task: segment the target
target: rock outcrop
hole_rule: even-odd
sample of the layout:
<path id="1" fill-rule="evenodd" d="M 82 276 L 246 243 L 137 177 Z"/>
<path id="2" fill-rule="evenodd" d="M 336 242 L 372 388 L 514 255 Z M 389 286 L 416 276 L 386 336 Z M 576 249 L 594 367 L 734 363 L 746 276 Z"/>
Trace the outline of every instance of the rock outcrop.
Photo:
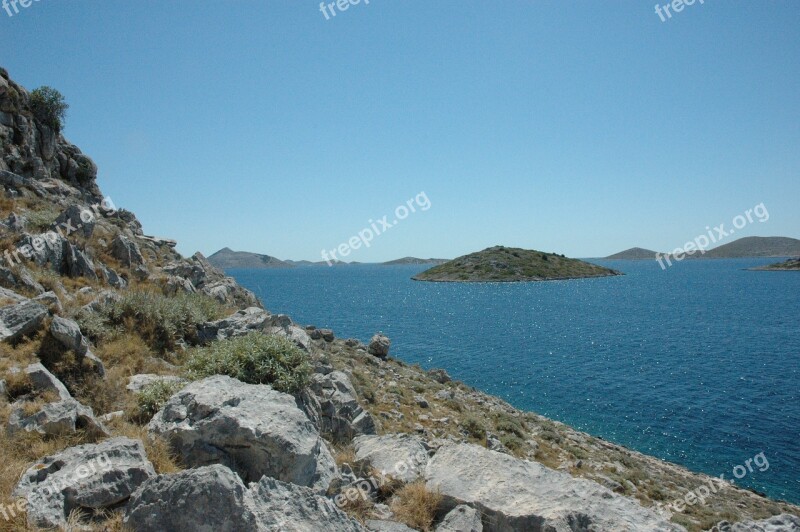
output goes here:
<path id="1" fill-rule="evenodd" d="M 483 525 L 487 530 L 504 532 L 508 531 L 521 532 L 536 530 L 559 532 L 571 532 L 575 530 L 611 530 L 623 532 L 653 531 L 676 531 L 684 529 L 669 522 L 630 499 L 616 494 L 594 482 L 575 478 L 567 474 L 550 469 L 538 463 L 525 461 L 471 444 L 451 444 L 440 448 L 427 464 L 425 475 L 428 488 L 442 493 L 445 507 L 455 507 L 461 504 L 467 504 L 479 510 L 483 517 Z"/>
<path id="2" fill-rule="evenodd" d="M 115 438 L 101 443 L 76 446 L 55 455 L 47 457 L 26 471 L 13 492 L 13 496 L 27 500 L 28 521 L 30 525 L 45 528 L 64 528 L 71 513 L 75 510 L 104 510 L 125 503 L 132 493 L 147 479 L 156 475 L 153 466 L 147 459 L 142 443 L 128 438 Z"/>
<path id="3" fill-rule="evenodd" d="M 367 411 L 362 408 L 357 399 L 357 393 L 345 372 L 333 371 L 327 374 L 316 373 L 312 375 L 308 389 L 302 396 L 302 402 L 306 412 L 320 432 L 328 436 L 334 441 L 347 442 L 360 435 L 371 435 L 376 433 L 375 421 Z"/>
<path id="4" fill-rule="evenodd" d="M 355 449 L 357 461 L 366 463 L 377 470 L 382 474 L 406 482 L 411 482 L 423 475 L 428 461 L 428 453 L 420 438 L 406 434 L 392 434 L 381 436 L 363 436 L 356 438 L 353 442 Z"/>
<path id="5" fill-rule="evenodd" d="M 26 300 L 14 305 L 8 306 L 0 309 L 0 341 L 14 342 L 25 336 L 37 331 L 40 327 L 44 319 L 49 313 L 46 307 L 36 302 L 30 300 Z"/>
<path id="6" fill-rule="evenodd" d="M 249 385 L 226 376 L 215 376 L 191 384 L 172 397 L 149 423 L 148 428 L 152 433 L 161 435 L 171 442 L 184 463 L 192 467 L 219 463 L 234 469 L 245 482 L 256 482 L 264 475 L 302 486 L 309 486 L 324 492 L 335 473 L 336 467 L 328 448 L 309 419 L 297 406 L 294 398 L 264 385 Z"/>
<path id="7" fill-rule="evenodd" d="M 360 532 L 365 529 L 340 510 L 328 499 L 314 494 L 312 490 L 266 477 L 248 488 L 236 474 L 223 465 L 212 465 L 173 474 L 159 476 L 145 482 L 131 498 L 125 518 L 125 524 L 135 530 L 172 530 L 228 532 L 253 531 L 280 531 L 317 532 L 322 529 L 331 532 Z"/>

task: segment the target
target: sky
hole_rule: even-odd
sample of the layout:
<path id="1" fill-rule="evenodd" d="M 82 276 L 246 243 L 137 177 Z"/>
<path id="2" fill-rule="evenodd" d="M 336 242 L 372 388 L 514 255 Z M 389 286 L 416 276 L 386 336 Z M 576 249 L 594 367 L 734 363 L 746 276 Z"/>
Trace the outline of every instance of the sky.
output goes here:
<path id="1" fill-rule="evenodd" d="M 652 1 L 556 1 L 372 0 L 323 14 L 317 0 L 206 1 L 38 0 L 10 16 L 0 9 L 0 65 L 29 90 L 45 84 L 61 90 L 70 106 L 64 135 L 98 163 L 100 189 L 118 205 L 136 213 L 147 234 L 175 238 L 180 252 L 210 254 L 223 247 L 292 259 L 321 260 L 321 250 L 335 250 L 362 232 L 361 247 L 347 248 L 347 261 L 376 262 L 407 256 L 451 258 L 498 244 L 583 257 L 603 256 L 634 246 L 670 251 L 761 204 L 769 216 L 763 223 L 754 217 L 733 236 L 800 236 L 800 1 L 699 0 L 662 21 Z M 384 216 L 393 227 L 365 242 Z M 416 212 L 396 210 L 410 201 Z"/>

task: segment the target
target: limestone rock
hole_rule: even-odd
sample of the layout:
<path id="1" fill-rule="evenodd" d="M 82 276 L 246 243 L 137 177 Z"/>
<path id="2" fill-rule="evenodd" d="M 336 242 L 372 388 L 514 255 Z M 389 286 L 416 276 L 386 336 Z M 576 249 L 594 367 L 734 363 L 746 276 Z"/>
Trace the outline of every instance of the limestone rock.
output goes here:
<path id="1" fill-rule="evenodd" d="M 198 340 L 202 343 L 207 343 L 213 340 L 221 340 L 238 336 L 242 336 L 255 331 L 260 331 L 264 330 L 270 317 L 269 312 L 257 307 L 249 307 L 221 320 L 204 323 L 198 327 L 197 332 Z"/>
<path id="2" fill-rule="evenodd" d="M 382 436 L 360 436 L 353 441 L 355 449 L 357 462 L 366 462 L 383 474 L 405 482 L 411 482 L 423 475 L 428 461 L 428 454 L 420 438 L 406 434 L 391 434 Z"/>
<path id="3" fill-rule="evenodd" d="M 46 307 L 34 301 L 27 300 L 16 304 L 0 309 L 0 341 L 15 342 L 24 336 L 32 333 L 39 329 L 43 320 L 49 313 Z"/>
<path id="4" fill-rule="evenodd" d="M 349 378 L 345 373 L 338 371 L 334 371 L 325 374 L 316 373 L 312 375 L 308 390 L 303 393 L 302 401 L 306 411 L 321 433 L 330 435 L 334 441 L 348 441 L 359 435 L 370 435 L 376 433 L 375 421 L 369 413 L 361 407 L 357 400 L 357 394 Z"/>
<path id="5" fill-rule="evenodd" d="M 33 385 L 34 389 L 38 392 L 53 392 L 57 394 L 61 400 L 72 399 L 71 395 L 63 383 L 51 373 L 40 363 L 36 363 L 28 366 L 25 370 L 29 377 Z"/>
<path id="6" fill-rule="evenodd" d="M 28 521 L 30 525 L 45 528 L 65 527 L 70 513 L 75 509 L 102 510 L 124 503 L 143 482 L 155 474 L 152 464 L 148 461 L 142 443 L 128 438 L 115 438 L 96 444 L 88 444 L 69 448 L 57 454 L 45 458 L 25 472 L 13 492 L 14 497 L 27 499 Z"/>
<path id="7" fill-rule="evenodd" d="M 366 521 L 367 529 L 374 532 L 414 532 L 414 530 L 406 525 L 398 522 L 386 520 L 371 519 Z"/>
<path id="8" fill-rule="evenodd" d="M 65 349 L 74 351 L 76 355 L 82 356 L 85 355 L 89 347 L 88 341 L 83 335 L 77 323 L 73 321 L 59 316 L 55 316 L 52 321 L 50 327 L 50 333 Z"/>
<path id="9" fill-rule="evenodd" d="M 187 465 L 194 467 L 217 463 L 229 466 L 247 482 L 257 481 L 264 475 L 295 484 L 325 490 L 336 471 L 336 466 L 326 445 L 311 422 L 297 406 L 292 396 L 274 390 L 266 385 L 249 385 L 226 376 L 214 376 L 191 384 L 173 396 L 149 423 L 148 429 L 167 438 Z"/>
<path id="10" fill-rule="evenodd" d="M 360 532 L 365 529 L 340 510 L 328 499 L 316 495 L 309 489 L 266 477 L 248 488 L 236 474 L 226 467 L 218 464 L 156 477 L 147 481 L 138 489 L 129 502 L 124 523 L 134 530 L 151 531 L 203 531 L 226 532 L 254 531 L 259 532 L 275 531 L 314 532 L 325 530 L 329 532 Z"/>
<path id="11" fill-rule="evenodd" d="M 371 339 L 368 348 L 369 354 L 384 359 L 388 357 L 390 348 L 390 341 L 388 337 L 382 334 L 375 334 Z"/>
<path id="12" fill-rule="evenodd" d="M 144 259 L 137 243 L 131 239 L 119 233 L 111 243 L 111 255 L 121 262 L 124 265 L 130 268 L 144 263 Z"/>
<path id="13" fill-rule="evenodd" d="M 482 512 L 484 525 L 490 530 L 510 531 L 547 530 L 554 532 L 570 532 L 576 530 L 612 530 L 621 532 L 654 531 L 677 531 L 683 528 L 664 520 L 654 512 L 641 506 L 635 501 L 616 494 L 594 482 L 550 469 L 538 463 L 525 461 L 471 444 L 447 444 L 439 449 L 427 465 L 425 477 L 429 489 L 441 491 L 445 508 L 467 504 Z"/>
<path id="14" fill-rule="evenodd" d="M 436 527 L 436 532 L 483 532 L 483 528 L 480 513 L 470 506 L 464 505 L 458 505 L 446 515 L 442 522 Z"/>
<path id="15" fill-rule="evenodd" d="M 748 521 L 732 524 L 725 521 L 721 522 L 712 529 L 715 532 L 800 532 L 800 517 L 787 514 L 781 514 L 767 519 L 756 521 Z"/>
<path id="16" fill-rule="evenodd" d="M 44 435 L 55 436 L 73 433 L 79 430 L 84 430 L 89 434 L 95 437 L 106 437 L 110 434 L 94 416 L 92 409 L 73 399 L 65 399 L 57 402 L 46 404 L 36 413 L 26 416 L 24 412 L 24 402 L 16 402 L 8 421 L 8 431 L 10 435 L 19 432 L 37 432 Z"/>

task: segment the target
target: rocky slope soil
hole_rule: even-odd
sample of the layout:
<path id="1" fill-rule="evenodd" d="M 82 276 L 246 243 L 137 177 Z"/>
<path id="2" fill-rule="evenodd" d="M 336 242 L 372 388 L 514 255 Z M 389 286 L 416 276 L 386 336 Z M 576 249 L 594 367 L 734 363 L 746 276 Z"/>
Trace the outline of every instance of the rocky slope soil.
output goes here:
<path id="1" fill-rule="evenodd" d="M 721 483 L 702 500 L 671 510 L 657 505 L 681 499 L 714 483 L 712 479 L 573 430 L 452 381 L 444 370 L 425 371 L 390 357 L 391 341 L 379 333 L 366 345 L 267 311 L 251 294 L 199 256 L 180 257 L 172 241 L 145 235 L 135 216 L 104 201 L 95 183 L 95 163 L 33 116 L 26 91 L 0 70 L 0 255 L 0 456 L 0 530 L 281 531 L 435 530 L 440 531 L 596 531 L 706 530 L 720 523 L 723 530 L 800 530 L 799 508 Z"/>

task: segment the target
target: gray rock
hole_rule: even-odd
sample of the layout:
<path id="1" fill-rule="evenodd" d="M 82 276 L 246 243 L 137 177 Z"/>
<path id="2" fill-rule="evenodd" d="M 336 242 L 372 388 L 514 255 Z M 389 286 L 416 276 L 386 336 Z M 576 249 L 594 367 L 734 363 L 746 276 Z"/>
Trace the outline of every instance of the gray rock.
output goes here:
<path id="1" fill-rule="evenodd" d="M 76 355 L 81 356 L 85 355 L 89 348 L 88 340 L 84 337 L 77 323 L 73 321 L 59 316 L 54 316 L 50 326 L 50 333 L 65 349 L 74 351 Z"/>
<path id="2" fill-rule="evenodd" d="M 427 400 L 424 396 L 420 395 L 415 395 L 414 398 L 415 403 L 420 407 L 425 409 L 429 408 L 429 404 Z"/>
<path id="3" fill-rule="evenodd" d="M 406 525 L 395 521 L 371 519 L 366 521 L 367 529 L 374 532 L 414 532 L 414 530 Z"/>
<path id="4" fill-rule="evenodd" d="M 92 236 L 97 221 L 95 213 L 89 208 L 76 204 L 72 204 L 63 211 L 55 220 L 54 227 L 58 227 L 64 234 L 78 233 L 87 238 Z"/>
<path id="5" fill-rule="evenodd" d="M 121 234 L 118 234 L 111 243 L 111 255 L 118 260 L 124 265 L 129 268 L 134 266 L 144 264 L 144 259 L 136 242 Z"/>
<path id="6" fill-rule="evenodd" d="M 178 294 L 188 294 L 195 293 L 196 289 L 189 279 L 174 275 L 169 275 L 164 285 L 164 293 L 170 296 Z"/>
<path id="7" fill-rule="evenodd" d="M 101 443 L 76 446 L 45 458 L 25 472 L 13 492 L 13 497 L 24 498 L 27 502 L 27 516 L 30 525 L 45 528 L 65 527 L 70 513 L 75 509 L 102 510 L 124 503 L 136 489 L 147 479 L 156 476 L 153 467 L 147 458 L 141 441 L 124 438 L 114 438 Z"/>
<path id="8" fill-rule="evenodd" d="M 480 514 L 477 510 L 466 505 L 458 505 L 446 515 L 442 522 L 436 527 L 436 532 L 483 532 L 483 528 Z"/>
<path id="9" fill-rule="evenodd" d="M 165 382 L 179 384 L 188 384 L 189 380 L 175 376 L 163 376 L 152 374 L 138 374 L 129 378 L 129 381 L 126 390 L 137 393 L 142 391 L 146 387 L 156 382 Z"/>
<path id="10" fill-rule="evenodd" d="M 390 476 L 404 482 L 412 482 L 424 473 L 428 460 L 428 454 L 420 438 L 406 434 L 392 434 L 381 436 L 362 436 L 355 438 L 353 442 L 355 449 L 357 461 L 367 463 L 385 475 Z"/>
<path id="11" fill-rule="evenodd" d="M 98 277 L 93 263 L 87 254 L 70 244 L 65 248 L 66 270 L 67 274 L 72 277 L 85 277 L 91 279 L 97 279 Z"/>
<path id="12" fill-rule="evenodd" d="M 447 372 L 443 369 L 432 369 L 428 371 L 429 375 L 440 384 L 444 384 L 450 382 L 451 378 Z"/>
<path id="13" fill-rule="evenodd" d="M 384 359 L 388 357 L 391 343 L 388 337 L 382 334 L 375 334 L 371 339 L 368 348 L 368 353 L 379 358 Z"/>
<path id="14" fill-rule="evenodd" d="M 48 291 L 33 298 L 33 300 L 41 304 L 52 308 L 56 313 L 60 313 L 63 311 L 63 307 L 57 295 L 53 291 Z"/>
<path id="15" fill-rule="evenodd" d="M 43 320 L 49 313 L 46 307 L 34 301 L 28 300 L 0 309 L 0 341 L 14 342 L 38 330 L 41 325 Z"/>
<path id="16" fill-rule="evenodd" d="M 214 376 L 191 384 L 173 396 L 148 424 L 150 432 L 162 435 L 172 442 L 176 451 L 186 464 L 192 467 L 221 463 L 232 468 L 247 482 L 257 481 L 264 475 L 303 486 L 312 486 L 324 492 L 336 471 L 335 463 L 326 445 L 311 422 L 297 406 L 292 396 L 274 390 L 266 385 L 249 385 L 226 376 Z"/>
<path id="17" fill-rule="evenodd" d="M 266 327 L 271 315 L 266 311 L 257 307 L 252 307 L 239 311 L 228 317 L 221 320 L 204 323 L 198 326 L 197 331 L 198 341 L 201 343 L 207 343 L 214 340 L 220 340 L 245 335 L 255 331 L 263 331 Z"/>
<path id="18" fill-rule="evenodd" d="M 9 417 L 8 426 L 9 435 L 19 432 L 37 432 L 44 435 L 55 436 L 73 433 L 79 430 L 83 430 L 93 437 L 106 437 L 110 435 L 105 428 L 94 416 L 92 409 L 73 399 L 65 399 L 57 402 L 46 404 L 37 412 L 27 417 L 24 413 L 24 402 L 18 402 L 13 405 L 14 409 Z"/>
<path id="19" fill-rule="evenodd" d="M 62 382 L 51 373 L 40 363 L 36 363 L 28 366 L 25 370 L 31 380 L 34 390 L 38 392 L 45 392 L 50 391 L 56 393 L 61 400 L 72 399 L 71 395 Z"/>
<path id="20" fill-rule="evenodd" d="M 327 374 L 313 373 L 308 389 L 301 395 L 301 400 L 307 413 L 320 432 L 329 436 L 336 441 L 349 441 L 357 435 L 370 435 L 376 433 L 375 422 L 371 415 L 361 407 L 356 398 L 357 394 L 349 378 L 345 373 L 338 371 L 333 371 Z"/>
<path id="21" fill-rule="evenodd" d="M 309 489 L 266 477 L 248 488 L 236 474 L 222 465 L 211 465 L 167 475 L 161 475 L 145 482 L 134 494 L 128 504 L 124 523 L 132 529 L 144 531 L 204 532 L 277 531 L 316 532 L 322 529 L 331 532 L 360 532 L 365 529 L 338 509 L 330 500 L 316 495 Z"/>
<path id="22" fill-rule="evenodd" d="M 127 281 L 122 277 L 113 269 L 101 263 L 98 263 L 98 269 L 102 278 L 104 279 L 107 284 L 115 288 L 123 289 L 127 287 L 128 285 Z"/>
<path id="23" fill-rule="evenodd" d="M 710 530 L 713 532 L 796 532 L 800 531 L 800 517 L 787 514 L 781 514 L 767 519 L 756 521 L 748 521 L 732 524 L 724 520 Z"/>
<path id="24" fill-rule="evenodd" d="M 277 315 L 270 315 L 263 332 L 284 337 L 290 340 L 302 349 L 308 351 L 311 345 L 311 338 L 305 330 L 297 325 L 286 315 L 281 314 Z"/>
<path id="25" fill-rule="evenodd" d="M 319 329 L 320 334 L 322 339 L 327 342 L 332 342 L 336 339 L 335 338 L 334 332 L 330 329 Z"/>
<path id="26" fill-rule="evenodd" d="M 547 530 L 553 532 L 571 532 L 575 530 L 611 530 L 623 532 L 650 531 L 676 531 L 682 528 L 665 520 L 651 510 L 644 508 L 635 501 L 616 494 L 594 482 L 550 469 L 538 463 L 525 461 L 471 444 L 447 444 L 439 449 L 427 465 L 425 477 L 429 489 L 441 491 L 445 509 L 467 503 L 481 512 L 484 525 L 490 530 L 509 531 Z"/>
<path id="27" fill-rule="evenodd" d="M 97 312 L 104 306 L 112 304 L 121 299 L 120 294 L 112 290 L 103 290 L 89 303 L 82 307 L 82 311 Z"/>
<path id="28" fill-rule="evenodd" d="M 8 289 L 0 287 L 0 300 L 7 300 L 14 303 L 18 303 L 29 300 L 28 298 Z"/>

